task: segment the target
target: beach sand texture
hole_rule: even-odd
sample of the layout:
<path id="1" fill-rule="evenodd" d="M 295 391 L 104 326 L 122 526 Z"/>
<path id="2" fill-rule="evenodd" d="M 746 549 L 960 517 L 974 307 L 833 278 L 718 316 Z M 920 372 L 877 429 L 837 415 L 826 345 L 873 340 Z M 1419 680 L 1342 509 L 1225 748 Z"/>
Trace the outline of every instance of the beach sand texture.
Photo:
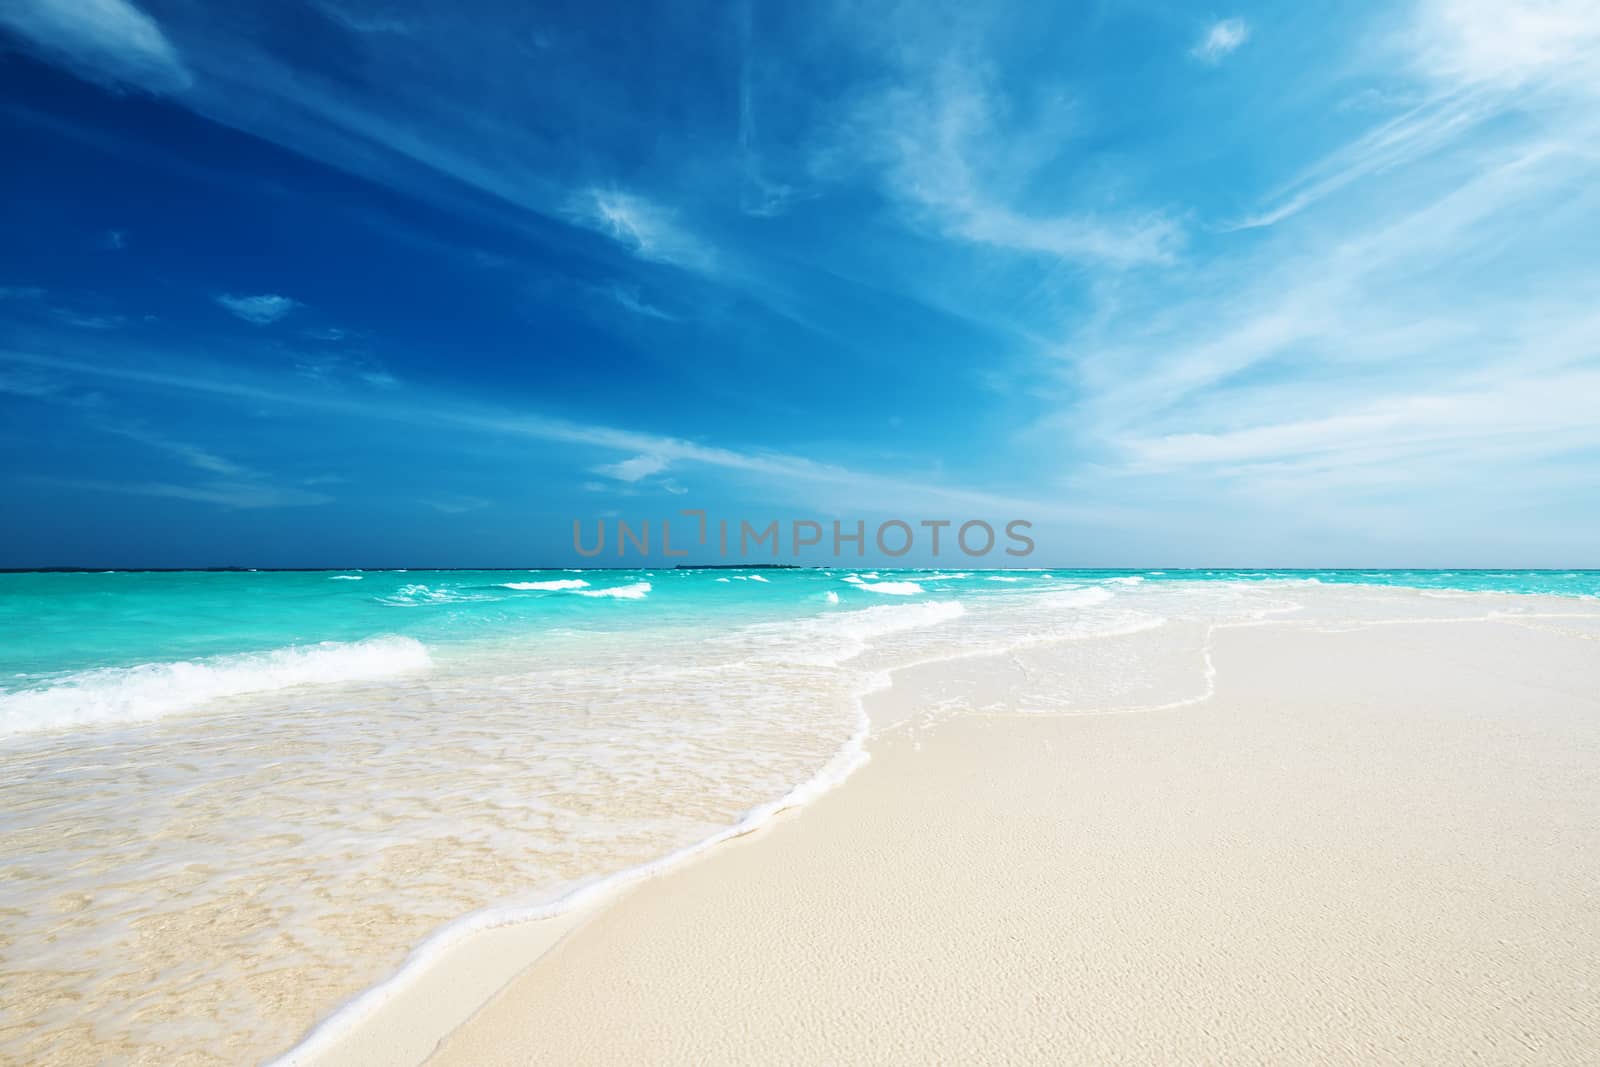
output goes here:
<path id="1" fill-rule="evenodd" d="M 1098 713 L 1026 715 L 1031 697 L 1074 669 L 1075 645 L 905 669 L 871 702 L 871 761 L 841 787 L 764 829 L 631 889 L 545 952 L 434 1051 L 430 1064 L 737 1063 L 1594 1063 L 1600 1052 L 1600 640 L 1592 617 L 1473 621 L 1466 605 L 1449 605 L 1450 621 L 1341 620 L 1315 605 L 1291 620 L 1125 639 L 1127 657 L 1157 656 L 1161 691 L 1107 695 Z M 343 1047 L 342 1063 L 382 1056 L 387 1029 L 378 1018 Z"/>

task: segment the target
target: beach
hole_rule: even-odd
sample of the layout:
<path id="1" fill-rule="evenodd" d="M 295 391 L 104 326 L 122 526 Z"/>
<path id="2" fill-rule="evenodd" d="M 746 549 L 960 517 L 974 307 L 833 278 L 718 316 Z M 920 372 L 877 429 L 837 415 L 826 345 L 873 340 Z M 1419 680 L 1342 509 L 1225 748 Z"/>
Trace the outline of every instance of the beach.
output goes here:
<path id="1" fill-rule="evenodd" d="M 1600 1034 L 1600 623 L 1547 604 L 1551 617 L 1478 622 L 1456 602 L 1436 621 L 1408 622 L 1389 608 L 1352 622 L 1349 602 L 1329 605 L 1324 616 L 1221 628 L 1186 651 L 1161 643 L 1191 671 L 1172 673 L 1160 710 L 1041 715 L 1008 708 L 929 714 L 952 691 L 1015 697 L 1019 664 L 1004 656 L 910 667 L 867 703 L 874 722 L 869 764 L 815 803 L 633 888 L 578 922 L 438 1047 L 429 1064 L 796 1062 L 1066 1062 L 1591 1063 Z"/>
<path id="2" fill-rule="evenodd" d="M 1600 0 L 1414 0 L 1346 5 L 986 4 L 471 4 L 385 0 L 3 0 L 0 312 L 0 1067 L 418 1067 L 783 1064 L 1600 1065 L 1600 179 Z"/>
<path id="3" fill-rule="evenodd" d="M 277 629 L 207 659 L 40 674 L 0 698 L 8 758 L 0 1054 L 26 1062 L 466 1063 L 1079 1061 L 1582 1062 L 1599 1018 L 1600 617 L 1585 573 L 816 572 L 777 574 L 412 574 L 51 578 L 36 660 L 70 664 L 74 594 L 95 611 L 205 619 L 201 606 L 235 589 L 280 599 L 342 640 L 255 652 Z"/>

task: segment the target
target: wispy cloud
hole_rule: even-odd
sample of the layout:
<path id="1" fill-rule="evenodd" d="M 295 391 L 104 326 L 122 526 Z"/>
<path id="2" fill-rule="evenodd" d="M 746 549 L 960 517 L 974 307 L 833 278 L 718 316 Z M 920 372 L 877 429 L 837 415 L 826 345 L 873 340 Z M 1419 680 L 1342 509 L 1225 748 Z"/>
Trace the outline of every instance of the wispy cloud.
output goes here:
<path id="1" fill-rule="evenodd" d="M 301 377 L 324 385 L 340 385 L 357 384 L 379 389 L 392 389 L 399 385 L 399 379 L 380 364 L 367 357 L 317 353 L 308 355 L 302 354 L 294 362 L 295 373 Z"/>
<path id="2" fill-rule="evenodd" d="M 178 499 L 242 510 L 313 506 L 332 502 L 332 497 L 306 490 L 251 483 L 214 482 L 195 485 L 153 482 L 114 482 L 48 478 L 42 480 L 65 487 L 99 492 Z"/>
<path id="3" fill-rule="evenodd" d="M 189 466 L 206 473 L 235 478 L 257 478 L 258 473 L 227 459 L 208 449 L 164 436 L 139 425 L 101 421 L 95 428 L 139 443 L 173 456 Z"/>
<path id="4" fill-rule="evenodd" d="M 1541 478 L 1600 449 L 1600 430 L 1587 401 L 1600 387 L 1599 319 L 1591 299 L 1600 276 L 1585 243 L 1600 239 L 1600 126 L 1588 105 L 1590 60 L 1564 44 L 1600 25 L 1600 8 L 1589 25 L 1537 17 L 1520 30 L 1530 9 L 1548 15 L 1568 5 L 1423 4 L 1406 42 L 1412 107 L 1318 162 L 1261 217 L 1248 252 L 1217 258 L 1190 272 L 1182 292 L 1131 305 L 1070 339 L 1071 399 L 1045 426 L 1098 459 L 1081 491 L 1115 495 L 1148 491 L 1242 502 L 1339 525 L 1347 539 L 1376 538 L 1379 530 L 1358 528 L 1362 516 L 1387 523 L 1396 516 L 1373 508 L 1402 503 L 1409 528 L 1427 529 L 1422 513 L 1447 506 L 1458 518 L 1493 510 L 1497 494 L 1545 492 Z M 1510 39 L 1503 53 L 1489 45 L 1502 30 Z"/>
<path id="5" fill-rule="evenodd" d="M 1191 55 L 1205 63 L 1216 64 L 1246 43 L 1250 36 L 1250 27 L 1243 19 L 1229 18 L 1212 23 L 1191 50 Z"/>
<path id="6" fill-rule="evenodd" d="M 51 296 L 61 296 L 36 286 L 0 286 L 0 300 L 18 305 L 20 311 L 30 317 L 43 317 L 76 329 L 99 330 L 113 330 L 126 325 L 128 320 L 124 315 L 82 309 L 46 299 Z"/>
<path id="7" fill-rule="evenodd" d="M 590 188 L 573 197 L 568 206 L 568 217 L 576 223 L 611 238 L 640 259 L 706 272 L 713 271 L 716 257 L 710 246 L 684 228 L 673 212 L 639 195 L 610 189 Z"/>
<path id="8" fill-rule="evenodd" d="M 1401 72 L 1417 79 L 1421 100 L 1316 163 L 1268 198 L 1269 206 L 1234 225 L 1240 229 L 1271 226 L 1356 183 L 1431 157 L 1482 131 L 1495 118 L 1540 102 L 1541 109 L 1560 109 L 1564 104 L 1587 108 L 1600 93 L 1600 8 L 1589 0 L 1421 0 L 1387 47 L 1398 52 Z M 1589 125 L 1579 121 L 1578 136 Z"/>
<path id="9" fill-rule="evenodd" d="M 853 142 L 842 154 L 878 161 L 886 189 L 900 202 L 947 237 L 994 248 L 1116 267 L 1172 262 L 1184 236 L 1177 221 L 1158 211 L 1127 213 L 1024 205 L 1021 194 L 1045 165 L 1058 161 L 1073 137 L 1071 101 L 1043 101 L 1030 123 L 1018 120 L 1010 103 L 998 94 L 989 71 L 958 58 L 948 58 L 927 66 L 912 64 L 903 84 L 865 100 L 851 127 Z"/>
<path id="10" fill-rule="evenodd" d="M 674 466 L 700 466 L 747 478 L 771 497 L 804 500 L 833 510 L 850 507 L 878 510 L 921 507 L 960 508 L 992 514 L 1025 514 L 1044 517 L 1078 515 L 1092 509 L 1058 501 L 1034 501 L 902 475 L 886 475 L 773 451 L 742 450 L 709 445 L 670 436 L 468 405 L 434 393 L 422 404 L 398 394 L 392 401 L 301 389 L 243 378 L 220 377 L 206 369 L 116 365 L 0 348 L 0 362 L 187 393 L 215 396 L 255 405 L 267 404 L 418 427 L 448 428 L 473 433 L 594 448 L 649 458 L 641 467 L 662 460 Z"/>
<path id="11" fill-rule="evenodd" d="M 224 294 L 214 298 L 219 305 L 240 319 L 255 325 L 268 325 L 279 321 L 300 306 L 297 301 L 285 296 L 274 294 L 266 294 L 247 296 L 236 296 Z"/>
<path id="12" fill-rule="evenodd" d="M 614 283 L 608 286 L 598 288 L 596 291 L 627 311 L 646 318 L 669 322 L 678 321 L 678 317 L 656 306 L 643 298 L 638 287 L 619 283 Z"/>
<path id="13" fill-rule="evenodd" d="M 316 0 L 315 7 L 329 20 L 345 29 L 358 34 L 385 35 L 408 35 L 417 31 L 415 20 L 400 17 L 385 5 L 374 6 L 362 3 L 336 3 L 331 0 Z"/>
<path id="14" fill-rule="evenodd" d="M 210 478 L 197 483 L 134 481 L 111 482 L 44 479 L 55 484 L 94 491 L 183 499 L 237 509 L 250 509 L 306 506 L 330 502 L 332 497 L 300 487 L 279 485 L 273 475 L 234 461 L 205 446 L 198 445 L 117 415 L 117 406 L 100 393 L 87 393 L 72 389 L 68 381 L 25 371 L 20 374 L 0 373 L 0 392 L 63 407 L 74 412 L 81 426 L 95 432 L 108 434 L 142 445 Z M 303 479 L 301 485 L 323 484 L 324 479 Z M 48 359 L 31 363 L 35 368 L 50 365 Z"/>
<path id="15" fill-rule="evenodd" d="M 1416 162 L 1450 145 L 1497 111 L 1502 102 L 1478 92 L 1452 92 L 1432 97 L 1385 122 L 1313 165 L 1269 198 L 1270 206 L 1229 226 L 1233 229 L 1253 229 L 1276 225 L 1324 199 L 1364 179 Z"/>
<path id="16" fill-rule="evenodd" d="M 130 85 L 159 93 L 179 92 L 190 87 L 194 80 L 178 53 L 155 20 L 127 0 L 22 0 L 0 6 L 0 21 L 41 54 L 68 65 L 84 78 L 112 86 Z"/>
<path id="17" fill-rule="evenodd" d="M 442 514 L 453 515 L 484 509 L 490 505 L 490 501 L 477 497 L 450 494 L 440 496 L 418 499 L 418 503 Z"/>
<path id="18" fill-rule="evenodd" d="M 51 307 L 50 312 L 51 317 L 64 324 L 75 328 L 102 331 L 117 329 L 125 325 L 127 320 L 122 315 L 87 313 L 64 307 Z"/>
<path id="19" fill-rule="evenodd" d="M 0 393 L 34 399 L 41 399 L 56 396 L 62 387 L 54 380 L 31 373 L 8 373 L 0 375 Z"/>

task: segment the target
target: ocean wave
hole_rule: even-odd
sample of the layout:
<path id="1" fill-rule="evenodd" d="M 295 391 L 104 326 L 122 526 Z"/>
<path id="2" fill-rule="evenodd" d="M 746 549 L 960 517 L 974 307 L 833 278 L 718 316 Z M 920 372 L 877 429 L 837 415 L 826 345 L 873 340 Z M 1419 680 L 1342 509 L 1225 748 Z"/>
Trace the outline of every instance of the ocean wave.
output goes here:
<path id="1" fill-rule="evenodd" d="M 902 581 L 884 581 L 870 582 L 857 575 L 848 575 L 843 580 L 859 589 L 881 594 L 906 596 L 920 594 L 926 590 L 916 582 Z M 877 578 L 877 574 L 870 574 L 865 577 Z"/>
<path id="2" fill-rule="evenodd" d="M 579 589 L 588 587 L 590 583 L 582 579 L 561 579 L 557 580 L 502 583 L 500 587 L 520 591 L 553 591 Z"/>
<path id="3" fill-rule="evenodd" d="M 587 589 L 575 590 L 577 595 L 594 598 L 641 599 L 645 598 L 652 590 L 652 584 L 646 580 L 627 585 L 597 589 Z"/>
<path id="4" fill-rule="evenodd" d="M 430 605 L 494 600 L 496 597 L 470 593 L 449 589 L 436 589 L 424 584 L 408 584 L 390 595 L 377 597 L 378 602 L 397 607 L 414 607 Z"/>
<path id="5" fill-rule="evenodd" d="M 992 582 L 1017 583 L 1026 580 L 1019 576 L 990 576 L 985 579 Z"/>
<path id="6" fill-rule="evenodd" d="M 364 576 L 360 575 L 332 575 L 328 580 L 353 581 L 362 581 Z"/>
<path id="7" fill-rule="evenodd" d="M 348 643 L 331 642 L 188 661 L 155 663 L 125 668 L 101 668 L 66 676 L 50 686 L 0 694 L 0 736 L 90 724 L 142 721 L 196 709 L 217 699 L 302 686 L 383 679 L 427 670 L 433 665 L 425 646 L 410 637 L 389 636 Z"/>

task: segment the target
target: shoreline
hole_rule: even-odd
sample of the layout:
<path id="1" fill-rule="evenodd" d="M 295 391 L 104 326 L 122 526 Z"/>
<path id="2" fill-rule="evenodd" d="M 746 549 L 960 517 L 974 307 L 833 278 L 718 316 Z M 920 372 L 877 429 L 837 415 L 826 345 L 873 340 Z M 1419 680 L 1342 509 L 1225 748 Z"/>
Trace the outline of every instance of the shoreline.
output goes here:
<path id="1" fill-rule="evenodd" d="M 897 668 L 861 694 L 863 721 L 856 734 L 816 776 L 777 801 L 757 807 L 735 826 L 652 862 L 609 875 L 540 907 L 470 914 L 444 928 L 420 945 L 393 976 L 338 1008 L 285 1053 L 267 1062 L 283 1066 L 326 1063 L 423 1063 L 492 1004 L 526 972 L 538 968 L 559 946 L 632 896 L 725 852 L 718 845 L 762 839 L 765 831 L 803 817 L 812 802 L 837 790 L 871 758 L 871 750 L 886 736 L 905 729 L 916 716 L 915 697 L 894 692 L 897 675 L 943 670 L 969 659 L 996 658 L 995 652 L 976 651 L 968 655 L 920 662 Z M 1487 615 L 1320 621 L 1293 617 L 1280 615 L 1208 624 L 1201 648 L 1203 692 L 1181 695 L 1159 704 L 1071 713 L 1059 717 L 1164 714 L 1204 703 L 1215 696 L 1217 673 L 1212 656 L 1220 632 L 1280 626 L 1292 631 L 1349 626 L 1324 632 L 1339 633 L 1374 627 L 1514 623 L 1492 610 Z M 1518 615 L 1526 619 L 1593 618 L 1582 611 Z M 1052 718 L 1050 712 L 1019 715 L 1022 720 Z M 1465 592 L 1463 596 L 1496 600 L 1497 594 Z M 1093 640 L 1139 635 L 1140 629 L 1127 634 L 1097 635 Z"/>
<path id="2" fill-rule="evenodd" d="M 1561 638 L 1512 621 L 1449 619 L 1454 637 L 1441 641 L 1437 622 L 1386 622 L 1375 636 L 1364 627 L 1326 630 L 1297 622 L 1214 626 L 1221 662 L 1217 693 L 1187 703 L 1186 709 L 1152 710 L 1137 715 L 951 715 L 934 721 L 917 721 L 917 690 L 942 685 L 939 668 L 915 667 L 900 673 L 910 683 L 876 695 L 875 720 L 909 716 L 875 732 L 870 745 L 875 760 L 826 798 L 766 824 L 765 832 L 746 835 L 734 848 L 713 849 L 658 876 L 636 881 L 528 962 L 529 964 L 463 1026 L 450 1032 L 430 1062 L 540 1062 L 543 1057 L 581 1063 L 642 1056 L 657 1063 L 753 1056 L 838 1056 L 844 1059 L 916 1059 L 924 1054 L 967 1054 L 1010 1047 L 1021 1059 L 1044 1059 L 1065 1048 L 1077 1024 L 1056 1028 L 1048 1013 L 1022 1013 L 1012 1033 L 1027 1038 L 1016 1045 L 993 1045 L 1010 1037 L 990 1029 L 987 1045 L 971 1045 L 963 1027 L 930 1020 L 931 1007 L 907 1015 L 909 1002 L 875 1003 L 867 1017 L 829 992 L 830 985 L 858 982 L 863 973 L 893 974 L 909 965 L 917 981 L 899 988 L 932 998 L 944 1011 L 971 1016 L 961 1001 L 973 996 L 990 1011 L 1006 1012 L 1005 996 L 961 978 L 975 968 L 1003 990 L 1016 973 L 1030 974 L 1029 981 L 1066 981 L 1067 974 L 1079 974 L 1071 996 L 1090 1000 L 1124 1025 L 1098 1034 L 1103 1059 L 1137 1059 L 1128 1043 L 1134 1024 L 1166 1025 L 1164 1042 L 1153 1058 L 1224 1053 L 1231 1048 L 1261 1053 L 1272 1041 L 1333 1040 L 1333 1044 L 1295 1046 L 1301 1054 L 1322 1053 L 1336 1061 L 1396 1057 L 1398 1047 L 1414 1053 L 1430 1048 L 1464 1055 L 1490 1041 L 1505 1060 L 1521 1063 L 1534 1049 L 1510 1038 L 1506 1013 L 1498 1013 L 1502 1028 L 1475 1024 L 1457 1001 L 1478 994 L 1464 985 L 1454 985 L 1425 938 L 1404 933 L 1406 925 L 1383 910 L 1396 910 L 1420 925 L 1444 922 L 1452 934 L 1482 950 L 1471 925 L 1417 909 L 1419 902 L 1390 899 L 1388 878 L 1437 890 L 1438 873 L 1426 865 L 1396 865 L 1394 856 L 1374 856 L 1363 871 L 1365 842 L 1340 829 L 1343 816 L 1390 835 L 1403 853 L 1407 848 L 1438 852 L 1472 872 L 1492 891 L 1516 896 L 1515 878 L 1555 877 L 1555 885 L 1573 891 L 1571 882 L 1537 861 L 1512 870 L 1482 857 L 1451 856 L 1449 838 L 1418 834 L 1399 825 L 1392 809 L 1365 798 L 1341 778 L 1354 772 L 1312 763 L 1312 768 L 1350 807 L 1342 812 L 1329 798 L 1279 797 L 1280 803 L 1307 801 L 1320 818 L 1316 829 L 1331 836 L 1318 842 L 1316 833 L 1295 842 L 1324 881 L 1371 880 L 1371 913 L 1352 912 L 1338 896 L 1317 899 L 1323 883 L 1301 883 L 1293 870 L 1275 870 L 1278 853 L 1266 854 L 1266 868 L 1249 832 L 1223 820 L 1204 825 L 1214 843 L 1254 855 L 1254 874 L 1297 887 L 1286 899 L 1303 910 L 1281 924 L 1283 901 L 1230 881 L 1226 868 L 1210 870 L 1211 890 L 1250 909 L 1225 910 L 1233 934 L 1250 942 L 1251 909 L 1263 909 L 1260 918 L 1284 937 L 1303 927 L 1295 923 L 1331 923 L 1326 940 L 1317 943 L 1340 963 L 1322 978 L 1339 983 L 1372 1029 L 1360 1041 L 1339 1045 L 1335 1032 L 1301 1015 L 1302 1006 L 1279 1004 L 1253 1022 L 1229 1015 L 1230 1024 L 1240 1027 L 1228 1046 L 1207 1046 L 1194 1019 L 1173 1008 L 1172 989 L 1158 980 L 1140 990 L 1143 1013 L 1118 1015 L 1113 1002 L 1161 968 L 1142 974 L 1122 974 L 1116 985 L 1090 981 L 1100 972 L 1086 963 L 1065 966 L 1061 977 L 1036 968 L 1026 948 L 1004 967 L 976 955 L 954 955 L 944 966 L 915 965 L 915 946 L 971 938 L 971 929 L 1015 925 L 993 911 L 999 899 L 1034 908 L 1034 898 L 1007 882 L 1036 861 L 1031 850 L 1044 847 L 1028 832 L 1033 821 L 1054 819 L 1049 810 L 1028 811 L 1006 803 L 986 809 L 992 819 L 963 819 L 962 808 L 925 791 L 929 786 L 958 784 L 975 791 L 968 804 L 981 806 L 1006 787 L 995 785 L 995 753 L 1006 753 L 1005 767 L 1046 799 L 1058 789 L 1038 758 L 1038 744 L 1057 753 L 1067 753 L 1066 741 L 1094 741 L 1080 770 L 1115 791 L 1115 778 L 1093 760 L 1127 761 L 1126 740 L 1194 733 L 1195 719 L 1219 726 L 1221 705 L 1237 703 L 1239 690 L 1261 687 L 1247 675 L 1283 675 L 1284 664 L 1267 665 L 1261 651 L 1293 652 L 1290 663 L 1308 670 L 1330 648 L 1357 648 L 1354 661 L 1384 661 L 1382 681 L 1317 677 L 1328 685 L 1345 685 L 1369 699 L 1388 682 L 1422 695 L 1455 694 L 1470 721 L 1495 720 L 1499 728 L 1512 728 L 1490 706 L 1514 692 L 1522 702 L 1540 699 L 1554 716 L 1570 710 L 1578 695 L 1557 686 L 1554 694 L 1517 665 L 1522 677 L 1505 682 L 1500 692 L 1476 697 L 1466 682 L 1445 680 L 1443 673 L 1453 665 L 1484 661 L 1508 669 L 1504 657 L 1487 656 L 1499 641 L 1510 641 L 1545 665 L 1588 666 L 1593 679 L 1600 669 L 1572 656 L 1586 633 L 1566 632 Z M 1217 942 L 1212 908 L 1188 896 L 1186 886 L 1130 878 L 1123 868 L 1100 873 L 1125 882 L 1140 910 L 1154 909 L 1154 916 L 1178 908 L 1162 927 L 1207 938 L 1221 958 L 1180 949 L 1187 936 L 1169 942 L 1142 940 L 1135 926 L 1092 926 L 1106 936 L 1121 937 L 1117 952 L 1141 952 L 1172 964 L 1175 957 L 1194 972 L 1189 991 L 1203 990 L 1208 967 L 1232 973 L 1225 939 Z M 1254 760 L 1254 753 L 1177 746 L 1162 757 L 1213 802 L 1236 785 L 1229 776 L 1215 776 L 1194 761 L 1221 760 L 1232 768 L 1270 775 L 1284 791 L 1299 785 L 1279 771 Z M 1541 1062 L 1578 1062 L 1579 1038 L 1600 1040 L 1600 1031 L 1583 1028 L 1582 1011 L 1537 1013 Z M 1573 897 L 1564 897 L 1533 918 L 1580 938 L 1567 943 L 1565 984 L 1574 984 L 1592 950 L 1600 950 L 1600 934 L 1573 925 Z M 1372 992 L 1445 998 L 1447 1025 L 1429 1024 L 1425 1013 L 1403 1013 L 1412 1045 L 1392 1045 L 1382 1027 L 1395 1021 Z M 1146 850 L 1156 854 L 1139 858 L 1128 853 L 1119 858 L 1143 873 L 1214 868 L 1214 857 L 1183 844 L 1179 854 L 1160 854 L 1160 836 L 1146 839 Z M 1315 965 L 1309 946 L 1253 939 L 1258 955 L 1242 974 L 1271 974 L 1293 960 L 1297 967 Z M 1160 830 L 1163 814 L 1138 800 L 1130 811 L 1117 811 L 1131 825 L 1089 824 L 1092 839 L 1114 852 L 1124 835 L 1150 829 L 1140 819 L 1153 819 Z M 883 805 L 894 805 L 896 793 L 912 792 L 937 807 L 946 820 L 915 811 L 899 800 L 900 821 L 892 826 L 902 836 L 899 845 L 873 821 Z M 915 878 L 918 845 L 937 853 L 951 836 L 960 839 L 959 856 L 988 861 L 950 865 L 948 855 L 932 866 L 945 878 Z M 802 1023 L 819 1012 L 841 1011 L 860 1026 L 819 1046 Z M 1426 791 L 1376 780 L 1370 770 L 1359 774 L 1367 789 L 1393 789 L 1437 817 L 1452 818 Z M 1494 809 L 1471 797 L 1474 790 L 1505 776 L 1491 758 L 1459 774 L 1475 788 L 1455 793 L 1485 813 Z M 913 869 L 860 875 L 862 855 L 888 849 Z M 1060 924 L 1024 921 L 1011 945 L 1062 937 Z M 1075 880 L 1071 867 L 1046 865 L 1034 872 L 1054 888 L 1054 877 L 1094 896 L 1093 886 Z M 1594 841 L 1594 824 L 1580 807 L 1557 808 L 1571 818 L 1574 841 Z M 1406 950 L 1386 963 L 1374 955 L 1374 922 Z M 1413 741 L 1441 741 L 1424 736 L 1450 722 L 1452 714 L 1415 705 L 1427 722 Z M 771 1012 L 758 1027 L 729 1027 L 725 1022 L 762 1002 Z M 1396 671 L 1398 655 L 1385 646 L 1406 641 L 1408 662 L 1422 677 L 1408 680 Z M 1501 981 L 1533 982 L 1545 998 L 1553 992 L 1526 968 L 1508 968 Z M 898 930 L 898 914 L 918 913 L 924 920 L 904 920 L 907 942 L 878 933 L 878 921 Z M 1598 732 L 1578 716 L 1562 728 L 1576 729 L 1593 756 Z M 1518 848 L 1515 833 L 1479 827 L 1495 848 Z M 1249 804 L 1227 808 L 1229 820 L 1267 819 Z M 1086 959 L 1107 951 L 1089 938 L 1069 937 Z M 1538 833 L 1538 822 L 1528 813 L 1503 816 L 1529 833 Z M 971 898 L 951 887 L 969 881 L 995 881 Z M 1102 894 L 1097 904 L 1127 921 L 1131 914 Z M 1454 774 L 1447 765 L 1416 767 L 1419 777 Z M 1368 759 L 1389 765 L 1398 760 L 1396 753 L 1368 752 Z M 1518 909 L 1501 908 L 1497 921 L 1515 924 Z M 1594 789 L 1579 781 L 1578 800 L 1595 801 Z M 879 1041 L 909 1041 L 898 1056 Z M 1296 734 L 1282 752 L 1287 759 L 1305 738 Z M 1076 846 L 1068 849 L 1083 862 L 1100 862 Z M 1381 714 L 1362 728 L 1390 729 Z M 979 1017 L 966 1017 L 964 1025 L 984 1034 Z M 1293 981 L 1302 971 L 1275 974 L 1274 982 Z M 1342 862 L 1315 859 L 1320 848 Z M 1527 776 L 1517 776 L 1515 790 L 1531 784 Z M 876 907 L 875 901 L 895 901 L 893 910 Z M 1147 789 L 1161 789 L 1155 778 L 1141 782 Z M 1093 797 L 1074 797 L 1075 804 L 1091 805 Z M 1477 632 L 1461 629 L 1459 622 L 1472 622 Z M 850 910 L 868 910 L 870 922 Z M 1007 844 L 995 852 L 994 836 Z M 1450 908 L 1451 896 L 1434 903 Z M 1341 744 L 1355 744 L 1355 737 L 1341 737 Z M 904 837 L 915 838 L 915 845 L 904 845 Z"/>
<path id="3" fill-rule="evenodd" d="M 323 1064 L 371 1064 L 375 1067 L 424 1063 L 448 1034 L 463 1024 L 513 978 L 583 924 L 639 884 L 667 874 L 726 843 L 757 833 L 772 821 L 838 787 L 867 762 L 871 724 L 863 702 L 892 683 L 886 674 L 857 694 L 859 718 L 855 732 L 817 773 L 779 798 L 751 809 L 735 825 L 646 863 L 605 875 L 543 904 L 524 908 L 492 908 L 466 915 L 442 927 L 414 949 L 392 975 L 335 1008 L 286 1051 L 265 1061 L 266 1067 L 311 1067 Z"/>

